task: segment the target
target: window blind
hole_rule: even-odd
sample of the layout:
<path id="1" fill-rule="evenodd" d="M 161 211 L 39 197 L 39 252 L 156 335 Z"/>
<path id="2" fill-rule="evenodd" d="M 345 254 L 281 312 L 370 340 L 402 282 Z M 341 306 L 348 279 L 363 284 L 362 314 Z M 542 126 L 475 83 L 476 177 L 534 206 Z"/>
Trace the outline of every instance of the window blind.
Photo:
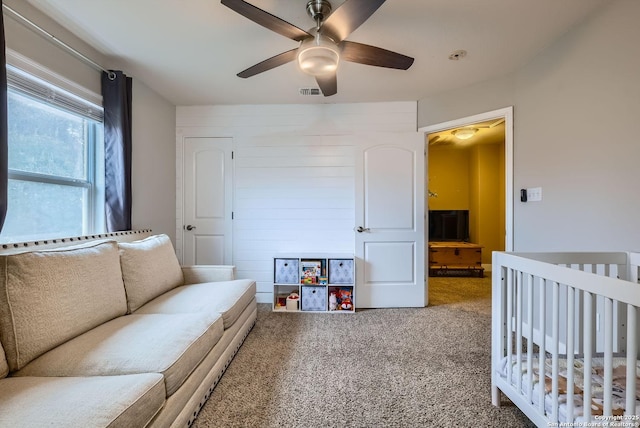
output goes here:
<path id="1" fill-rule="evenodd" d="M 103 108 L 72 94 L 55 87 L 43 80 L 31 76 L 17 68 L 7 64 L 7 85 L 11 88 L 33 98 L 46 101 L 60 108 L 94 121 L 103 122 Z"/>

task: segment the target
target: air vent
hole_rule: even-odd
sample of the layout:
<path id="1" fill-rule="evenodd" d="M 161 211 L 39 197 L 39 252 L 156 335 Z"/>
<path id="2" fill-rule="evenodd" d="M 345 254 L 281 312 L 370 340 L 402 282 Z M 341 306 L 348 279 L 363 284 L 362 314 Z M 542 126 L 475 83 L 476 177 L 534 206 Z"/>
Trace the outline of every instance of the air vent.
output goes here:
<path id="1" fill-rule="evenodd" d="M 300 88 L 299 90 L 299 94 L 303 96 L 317 96 L 322 94 L 319 88 Z"/>

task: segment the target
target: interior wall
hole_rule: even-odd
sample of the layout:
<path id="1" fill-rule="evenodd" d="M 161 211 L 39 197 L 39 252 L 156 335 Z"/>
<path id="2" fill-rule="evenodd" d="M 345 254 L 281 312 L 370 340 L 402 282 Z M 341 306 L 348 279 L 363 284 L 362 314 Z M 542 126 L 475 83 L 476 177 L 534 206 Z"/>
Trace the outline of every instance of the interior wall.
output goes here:
<path id="1" fill-rule="evenodd" d="M 452 145 L 435 146 L 429 147 L 429 157 L 428 177 L 429 189 L 438 196 L 428 198 L 428 208 L 435 210 L 469 210 L 469 223 L 470 241 L 483 246 L 482 260 L 483 264 L 490 264 L 492 250 L 504 250 L 505 211 L 504 147 L 499 144 L 488 144 L 463 147 Z"/>
<path id="2" fill-rule="evenodd" d="M 478 84 L 436 94 L 418 101 L 418 127 L 421 128 L 463 118 L 490 111 L 498 110 L 515 104 L 515 76 L 511 74 L 482 82 Z"/>
<path id="3" fill-rule="evenodd" d="M 482 163 L 483 159 L 479 154 L 479 150 L 475 147 L 468 149 L 470 159 L 469 164 L 470 171 L 469 178 L 469 185 L 470 189 L 469 196 L 469 204 L 470 208 L 469 217 L 470 236 L 471 242 L 483 245 L 481 241 L 482 234 L 481 229 L 482 225 L 481 221 L 482 217 L 480 211 L 482 207 L 480 202 L 485 198 L 481 193 L 481 176 L 483 169 Z M 488 251 L 483 251 L 485 257 Z"/>
<path id="4" fill-rule="evenodd" d="M 428 166 L 428 189 L 438 196 L 428 198 L 428 208 L 432 210 L 466 210 L 470 209 L 470 151 L 448 146 L 435 146 L 429 147 Z"/>
<path id="5" fill-rule="evenodd" d="M 384 133 L 395 139 L 399 133 L 416 132 L 416 102 L 302 105 L 275 105 L 178 107 L 176 115 L 177 169 L 181 170 L 183 138 L 188 137 L 229 137 L 233 139 L 234 161 L 233 194 L 234 198 L 233 243 L 233 260 L 239 278 L 256 279 L 258 302 L 272 303 L 273 257 L 279 253 L 354 253 L 356 148 L 368 135 Z M 178 251 L 181 256 L 181 233 L 177 231 Z M 178 191 L 176 206 L 181 206 L 181 195 Z M 183 185 L 178 172 L 178 189 Z"/>
<path id="6" fill-rule="evenodd" d="M 635 161 L 640 157 L 640 147 L 637 136 L 629 136 L 627 130 L 635 128 L 640 114 L 640 57 L 629 53 L 637 50 L 640 28 L 635 21 L 640 14 L 640 2 L 633 0 L 617 0 L 609 2 L 542 52 L 522 69 L 508 76 L 461 90 L 442 94 L 418 101 L 418 121 L 420 127 L 431 125 L 507 106 L 514 105 L 514 202 L 514 250 L 519 251 L 606 250 L 637 250 L 640 244 L 640 231 L 634 227 L 640 202 L 635 196 L 640 173 Z M 542 202 L 519 202 L 519 188 L 543 187 Z M 454 96 L 464 92 L 464 97 Z"/>
<path id="7" fill-rule="evenodd" d="M 133 81 L 132 132 L 133 147 L 132 152 L 132 228 L 137 229 L 150 228 L 153 232 L 167 234 L 175 244 L 175 210 L 176 188 L 175 139 L 176 107 L 134 77 Z"/>
<path id="8" fill-rule="evenodd" d="M 639 137 L 628 136 L 627 130 L 636 127 L 640 116 L 640 56 L 628 53 L 637 51 L 640 31 L 637 19 L 640 14 L 640 2 L 633 0 L 618 0 L 606 3 L 599 13 L 561 39 L 517 75 L 517 114 L 515 138 L 516 189 L 542 186 L 543 202 L 520 204 L 516 207 L 516 248 L 530 250 L 634 250 L 639 248 L 640 230 L 635 225 L 640 207 L 640 199 L 635 197 L 640 176 L 637 161 L 640 157 Z"/>
<path id="9" fill-rule="evenodd" d="M 501 236 L 506 235 L 507 233 L 507 222 L 506 211 L 507 203 L 506 198 L 507 192 L 505 191 L 498 194 L 498 205 L 503 208 L 498 215 L 496 220 L 498 229 Z M 498 181 L 498 189 L 507 189 L 506 170 L 501 166 Z M 506 165 L 506 147 L 503 146 L 503 149 L 499 151 L 499 155 L 498 164 L 502 166 Z M 502 250 L 506 250 L 505 239 L 499 238 L 500 242 L 495 242 L 496 248 Z"/>
<path id="10" fill-rule="evenodd" d="M 471 178 L 472 198 L 470 220 L 474 226 L 475 233 L 471 241 L 481 244 L 484 248 L 482 254 L 482 264 L 490 264 L 492 260 L 492 251 L 503 251 L 505 247 L 504 232 L 505 215 L 504 192 L 505 186 L 500 184 L 504 182 L 504 144 L 499 144 L 475 145 L 471 151 L 473 173 Z"/>
<path id="11" fill-rule="evenodd" d="M 626 129 L 634 129 L 640 116 L 640 56 L 634 55 L 640 35 L 640 28 L 635 21 L 640 14 L 640 2 L 633 0 L 614 0 L 606 3 L 586 20 L 543 51 L 532 61 L 517 72 L 476 85 L 422 99 L 418 104 L 418 126 L 422 127 L 512 105 L 514 109 L 514 200 L 519 201 L 518 192 L 523 187 L 543 187 L 543 201 L 536 203 L 516 203 L 514 215 L 514 249 L 524 251 L 576 249 L 637 249 L 640 233 L 634 226 L 640 202 L 635 196 L 640 173 L 635 164 L 640 155 L 639 139 L 628 134 Z M 97 91 L 98 73 L 40 37 L 31 34 L 5 14 L 7 47 L 29 57 L 93 91 Z M 107 66 L 117 68 L 117 59 L 105 58 L 21 0 L 3 0 L 8 4 L 53 32 L 66 42 Z M 165 161 L 174 157 L 165 148 L 174 144 L 173 134 L 139 142 L 140 152 L 161 148 L 158 155 Z M 145 192 L 149 199 L 159 198 L 171 191 L 162 180 L 158 182 L 141 177 L 135 193 Z M 141 100 L 134 98 L 134 107 L 148 111 L 149 118 L 157 107 L 159 114 L 154 126 L 163 122 L 172 106 L 164 101 L 161 106 L 150 102 L 153 97 L 145 97 Z M 173 229 L 163 230 L 175 214 L 157 211 L 154 222 L 165 232 L 174 237 Z M 134 116 L 134 131 L 139 136 L 154 135 L 146 120 L 140 125 Z M 141 156 L 134 157 L 134 170 Z"/>
<path id="12" fill-rule="evenodd" d="M 133 194 L 132 222 L 134 228 L 150 228 L 157 233 L 166 233 L 175 241 L 175 107 L 133 76 L 132 116 L 133 140 L 132 190 Z M 9 61 L 22 68 L 29 67 L 28 71 L 37 72 L 40 68 L 43 76 L 53 74 L 60 77 L 55 83 L 67 90 L 101 105 L 101 73 L 19 22 L 10 13 L 5 13 L 4 18 L 7 49 L 11 51 Z M 127 73 L 126 67 L 116 59 L 105 57 L 23 0 L 3 0 L 8 6 L 105 68 L 122 70 Z"/>
<path id="13" fill-rule="evenodd" d="M 79 86 L 93 92 L 98 98 L 101 92 L 100 73 L 74 56 L 55 44 L 44 36 L 27 27 L 17 18 L 3 9 L 5 30 L 6 48 L 16 52 L 34 61 L 43 67 L 69 80 L 71 84 L 63 88 L 82 97 L 86 94 L 77 92 L 75 86 Z M 105 57 L 80 39 L 32 6 L 26 0 L 4 0 L 1 2 L 55 36 L 59 39 L 98 63 L 104 63 Z"/>

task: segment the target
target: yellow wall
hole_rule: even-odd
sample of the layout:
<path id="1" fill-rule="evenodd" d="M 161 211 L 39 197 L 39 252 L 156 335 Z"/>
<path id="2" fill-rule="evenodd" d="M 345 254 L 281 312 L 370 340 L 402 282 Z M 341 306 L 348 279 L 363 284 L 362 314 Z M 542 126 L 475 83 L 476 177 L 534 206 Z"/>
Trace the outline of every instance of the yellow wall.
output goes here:
<path id="1" fill-rule="evenodd" d="M 503 144 L 487 144 L 460 148 L 454 145 L 430 147 L 428 157 L 428 189 L 439 196 L 428 198 L 428 208 L 434 210 L 469 210 L 470 241 L 483 246 L 482 260 L 483 264 L 491 264 L 491 252 L 504 250 L 505 234 L 505 176 L 504 166 L 505 156 Z"/>
<path id="2" fill-rule="evenodd" d="M 504 218 L 505 214 L 504 199 L 504 188 L 501 184 L 501 176 L 504 176 L 504 163 L 501 163 L 501 152 L 504 152 L 503 145 L 498 144 L 478 145 L 472 149 L 472 168 L 473 174 L 471 178 L 473 189 L 471 193 L 472 207 L 470 214 L 471 229 L 475 231 L 471 236 L 472 240 L 484 246 L 483 253 L 483 263 L 491 263 L 491 251 L 498 250 L 504 250 Z"/>
<path id="3" fill-rule="evenodd" d="M 454 148 L 447 146 L 437 146 L 429 149 L 428 160 L 429 165 L 428 184 L 428 189 L 433 192 L 437 193 L 439 197 L 432 197 L 428 198 L 428 208 L 434 210 L 465 210 L 469 209 L 469 154 L 467 150 Z"/>

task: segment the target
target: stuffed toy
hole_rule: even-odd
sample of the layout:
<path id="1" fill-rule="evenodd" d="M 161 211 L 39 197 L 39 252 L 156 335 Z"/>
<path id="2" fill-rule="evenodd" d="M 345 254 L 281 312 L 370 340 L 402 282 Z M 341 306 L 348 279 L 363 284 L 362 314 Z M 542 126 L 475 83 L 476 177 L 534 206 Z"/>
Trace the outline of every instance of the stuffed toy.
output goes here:
<path id="1" fill-rule="evenodd" d="M 329 301 L 329 309 L 330 311 L 334 311 L 336 310 L 338 305 L 336 293 L 335 292 L 331 292 L 330 294 Z"/>
<path id="2" fill-rule="evenodd" d="M 339 292 L 340 309 L 347 310 L 351 310 L 353 307 L 351 297 L 351 290 L 349 289 L 341 289 Z"/>

